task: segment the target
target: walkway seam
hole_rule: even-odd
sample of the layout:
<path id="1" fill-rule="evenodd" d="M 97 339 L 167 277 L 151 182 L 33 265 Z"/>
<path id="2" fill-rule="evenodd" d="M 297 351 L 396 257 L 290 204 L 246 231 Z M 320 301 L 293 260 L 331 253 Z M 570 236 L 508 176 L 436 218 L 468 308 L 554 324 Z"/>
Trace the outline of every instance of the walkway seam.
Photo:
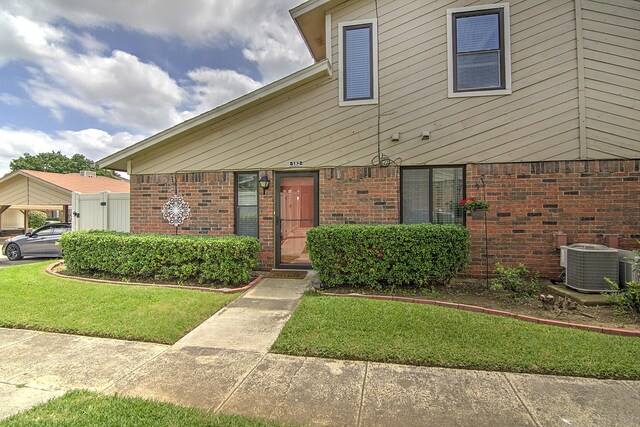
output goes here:
<path id="1" fill-rule="evenodd" d="M 361 426 L 361 420 L 364 401 L 366 383 L 368 372 L 369 363 L 368 360 L 365 364 L 365 370 L 362 384 L 362 388 L 361 392 L 360 401 L 358 412 L 357 420 L 356 424 L 358 427 Z"/>
<path id="2" fill-rule="evenodd" d="M 249 371 L 241 380 L 237 382 L 226 398 L 212 411 L 218 413 L 221 409 L 224 406 L 237 390 L 245 381 L 255 370 L 260 363 L 264 360 L 268 353 L 265 353 L 260 359 Z M 252 353 L 251 351 L 246 353 Z"/>
<path id="3" fill-rule="evenodd" d="M 4 384 L 10 386 L 12 386 L 18 388 L 27 388 L 29 389 L 42 391 L 49 392 L 55 392 L 59 391 L 66 392 L 70 390 L 66 388 L 52 389 L 45 388 L 29 385 L 25 383 L 17 384 L 11 382 L 5 381 L 0 381 L 0 384 Z"/>
<path id="4" fill-rule="evenodd" d="M 101 390 L 102 393 L 106 393 L 106 391 L 111 387 L 115 387 L 118 382 L 129 376 L 140 369 L 153 361 L 159 357 L 172 349 L 173 345 L 168 346 L 162 351 L 148 360 L 141 363 L 126 373 L 117 378 L 110 384 Z"/>
<path id="5" fill-rule="evenodd" d="M 290 378 L 287 385 L 287 389 L 285 393 L 284 394 L 283 399 L 274 408 L 271 412 L 269 417 L 272 418 L 274 413 L 276 412 L 276 409 L 278 409 L 283 406 L 286 401 L 292 386 L 294 380 L 297 375 L 302 368 L 304 366 L 308 359 L 308 357 L 302 357 L 302 362 L 291 377 Z"/>
<path id="6" fill-rule="evenodd" d="M 533 422 L 537 427 L 541 427 L 541 425 L 536 419 L 533 414 L 523 400 L 517 391 L 515 387 L 511 382 L 507 374 L 503 372 L 504 373 L 501 373 L 518 399 L 523 406 Z"/>
<path id="7" fill-rule="evenodd" d="M 2 328 L 9 329 L 24 330 L 30 332 L 35 332 L 35 334 L 19 340 L 9 344 L 2 346 L 0 346 L 0 350 L 11 347 L 17 345 L 34 338 L 46 332 L 47 331 L 28 330 L 24 329 L 20 329 L 8 327 L 4 327 Z"/>
<path id="8" fill-rule="evenodd" d="M 628 384 L 626 379 L 622 381 L 619 381 L 623 384 L 629 389 L 639 398 L 640 398 L 640 392 L 639 392 Z"/>

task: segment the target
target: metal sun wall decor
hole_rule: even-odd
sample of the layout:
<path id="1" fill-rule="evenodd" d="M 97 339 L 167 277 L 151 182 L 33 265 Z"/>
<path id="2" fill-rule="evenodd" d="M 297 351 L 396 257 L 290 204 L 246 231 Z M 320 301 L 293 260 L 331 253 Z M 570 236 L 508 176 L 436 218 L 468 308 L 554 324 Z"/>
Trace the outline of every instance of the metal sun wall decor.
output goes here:
<path id="1" fill-rule="evenodd" d="M 172 225 L 176 227 L 180 226 L 185 220 L 189 218 L 190 214 L 190 208 L 188 204 L 181 196 L 176 195 L 171 197 L 167 203 L 163 206 L 162 211 L 163 219 L 168 222 Z"/>

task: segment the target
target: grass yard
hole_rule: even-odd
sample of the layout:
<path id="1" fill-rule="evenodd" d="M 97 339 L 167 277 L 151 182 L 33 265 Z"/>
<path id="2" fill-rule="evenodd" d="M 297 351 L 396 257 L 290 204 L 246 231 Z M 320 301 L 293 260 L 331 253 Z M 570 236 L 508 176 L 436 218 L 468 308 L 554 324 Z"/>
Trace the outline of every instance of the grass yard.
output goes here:
<path id="1" fill-rule="evenodd" d="M 510 318 L 449 309 L 443 307 L 367 299 L 326 297 L 307 293 L 270 351 L 292 355 L 363 360 L 419 365 L 515 372 L 539 373 L 603 378 L 640 379 L 640 339 L 529 323 Z"/>
<path id="2" fill-rule="evenodd" d="M 0 269 L 0 327 L 13 327 L 105 337 L 127 339 L 172 344 L 207 318 L 238 296 L 176 289 L 85 283 L 51 276 L 44 271 L 49 261 Z"/>
<path id="3" fill-rule="evenodd" d="M 186 408 L 164 403 L 134 398 L 114 396 L 105 396 L 84 391 L 72 391 L 59 398 L 38 406 L 0 422 L 1 427 L 15 426 L 52 425 L 64 427 L 105 426 L 211 426 L 237 427 L 280 426 L 284 424 L 259 419 L 210 413 L 199 409 Z"/>

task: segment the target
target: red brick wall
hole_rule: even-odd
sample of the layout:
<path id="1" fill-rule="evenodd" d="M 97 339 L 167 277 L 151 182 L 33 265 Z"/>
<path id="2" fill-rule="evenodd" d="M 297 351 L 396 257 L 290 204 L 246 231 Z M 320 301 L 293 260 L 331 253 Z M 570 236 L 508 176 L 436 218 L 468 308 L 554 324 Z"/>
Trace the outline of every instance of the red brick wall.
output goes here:
<path id="1" fill-rule="evenodd" d="M 620 248 L 637 248 L 640 237 L 640 160 L 542 162 L 538 163 L 467 165 L 467 197 L 484 198 L 484 189 L 475 187 L 481 176 L 486 184 L 486 198 L 492 204 L 487 217 L 490 272 L 498 261 L 512 267 L 520 262 L 545 277 L 555 277 L 560 272 L 559 251 L 554 248 L 554 233 L 567 233 L 568 242 L 604 243 L 605 234 L 619 235 Z M 319 224 L 371 223 L 394 224 L 399 222 L 400 202 L 399 168 L 354 167 L 325 169 L 319 172 Z M 177 173 L 177 191 L 191 206 L 191 217 L 177 230 L 181 234 L 231 235 L 234 231 L 234 174 L 230 172 Z M 175 228 L 164 222 L 160 210 L 170 196 L 176 193 L 174 174 L 131 176 L 131 232 L 175 233 Z M 263 250 L 260 256 L 262 268 L 271 268 L 274 264 L 274 177 L 272 172 L 267 173 L 273 185 L 263 194 L 259 189 L 259 233 Z M 484 221 L 467 218 L 467 226 L 472 236 L 471 264 L 467 273 L 478 277 L 485 273 L 484 242 Z"/>
<path id="2" fill-rule="evenodd" d="M 521 262 L 531 270 L 537 271 L 544 277 L 556 277 L 561 271 L 559 264 L 559 251 L 554 246 L 554 233 L 562 232 L 567 234 L 568 243 L 605 243 L 605 235 L 612 234 L 619 236 L 619 248 L 638 248 L 637 241 L 640 237 L 640 160 L 609 160 L 605 161 L 572 161 L 508 164 L 497 164 L 467 165 L 467 197 L 484 198 L 484 188 L 475 188 L 481 177 L 486 185 L 486 198 L 491 204 L 487 217 L 487 223 L 490 272 L 497 261 L 512 267 Z M 485 272 L 484 243 L 484 221 L 467 218 L 467 227 L 472 235 L 472 253 L 469 274 L 479 276 Z"/>
<path id="3" fill-rule="evenodd" d="M 231 172 L 201 172 L 190 173 L 147 175 L 135 175 L 131 177 L 131 233 L 153 233 L 176 234 L 176 228 L 163 221 L 161 212 L 162 206 L 176 193 L 184 198 L 191 208 L 190 218 L 177 229 L 178 234 L 194 234 L 223 236 L 233 234 L 235 229 L 234 208 L 235 186 L 234 182 L 235 174 Z M 264 194 L 259 188 L 259 234 L 263 252 L 259 256 L 262 268 L 271 268 L 274 263 L 273 191 L 272 187 Z M 273 180 L 272 173 L 268 173 L 269 179 Z"/>
<path id="4" fill-rule="evenodd" d="M 190 217 L 183 225 L 177 228 L 178 234 L 228 235 L 234 233 L 234 174 L 227 172 L 201 172 L 195 173 L 164 174 L 152 175 L 132 175 L 130 188 L 131 198 L 131 231 L 135 233 L 157 233 L 176 234 L 176 228 L 165 222 L 162 217 L 161 208 L 174 193 L 182 196 L 189 205 L 191 210 Z"/>
<path id="5" fill-rule="evenodd" d="M 337 224 L 394 224 L 399 222 L 399 199 L 400 195 L 399 168 L 395 167 L 382 168 L 376 167 L 356 167 L 352 168 L 341 168 L 327 169 L 320 172 L 319 182 L 320 214 L 320 225 Z"/>
<path id="6" fill-rule="evenodd" d="M 265 191 L 259 188 L 259 237 L 262 247 L 262 251 L 259 255 L 260 267 L 264 269 L 271 269 L 275 264 L 275 254 L 274 237 L 275 233 L 274 212 L 274 203 L 275 181 L 273 172 L 267 172 L 267 175 L 272 185 Z M 265 172 L 260 172 L 261 177 Z"/>

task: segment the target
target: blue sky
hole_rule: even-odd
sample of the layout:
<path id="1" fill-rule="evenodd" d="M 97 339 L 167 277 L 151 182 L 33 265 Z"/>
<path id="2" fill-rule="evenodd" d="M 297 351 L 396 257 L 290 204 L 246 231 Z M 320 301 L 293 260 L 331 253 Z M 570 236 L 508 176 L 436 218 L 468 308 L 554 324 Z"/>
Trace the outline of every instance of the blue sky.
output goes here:
<path id="1" fill-rule="evenodd" d="M 312 60 L 287 11 L 303 0 L 186 0 L 177 2 L 173 0 L 45 0 L 34 2 L 19 0 L 0 0 L 0 142 L 0 176 L 9 171 L 9 161 L 27 152 L 33 154 L 55 150 L 70 155 L 78 152 L 97 160 L 157 132 L 230 100 L 310 64 Z"/>

